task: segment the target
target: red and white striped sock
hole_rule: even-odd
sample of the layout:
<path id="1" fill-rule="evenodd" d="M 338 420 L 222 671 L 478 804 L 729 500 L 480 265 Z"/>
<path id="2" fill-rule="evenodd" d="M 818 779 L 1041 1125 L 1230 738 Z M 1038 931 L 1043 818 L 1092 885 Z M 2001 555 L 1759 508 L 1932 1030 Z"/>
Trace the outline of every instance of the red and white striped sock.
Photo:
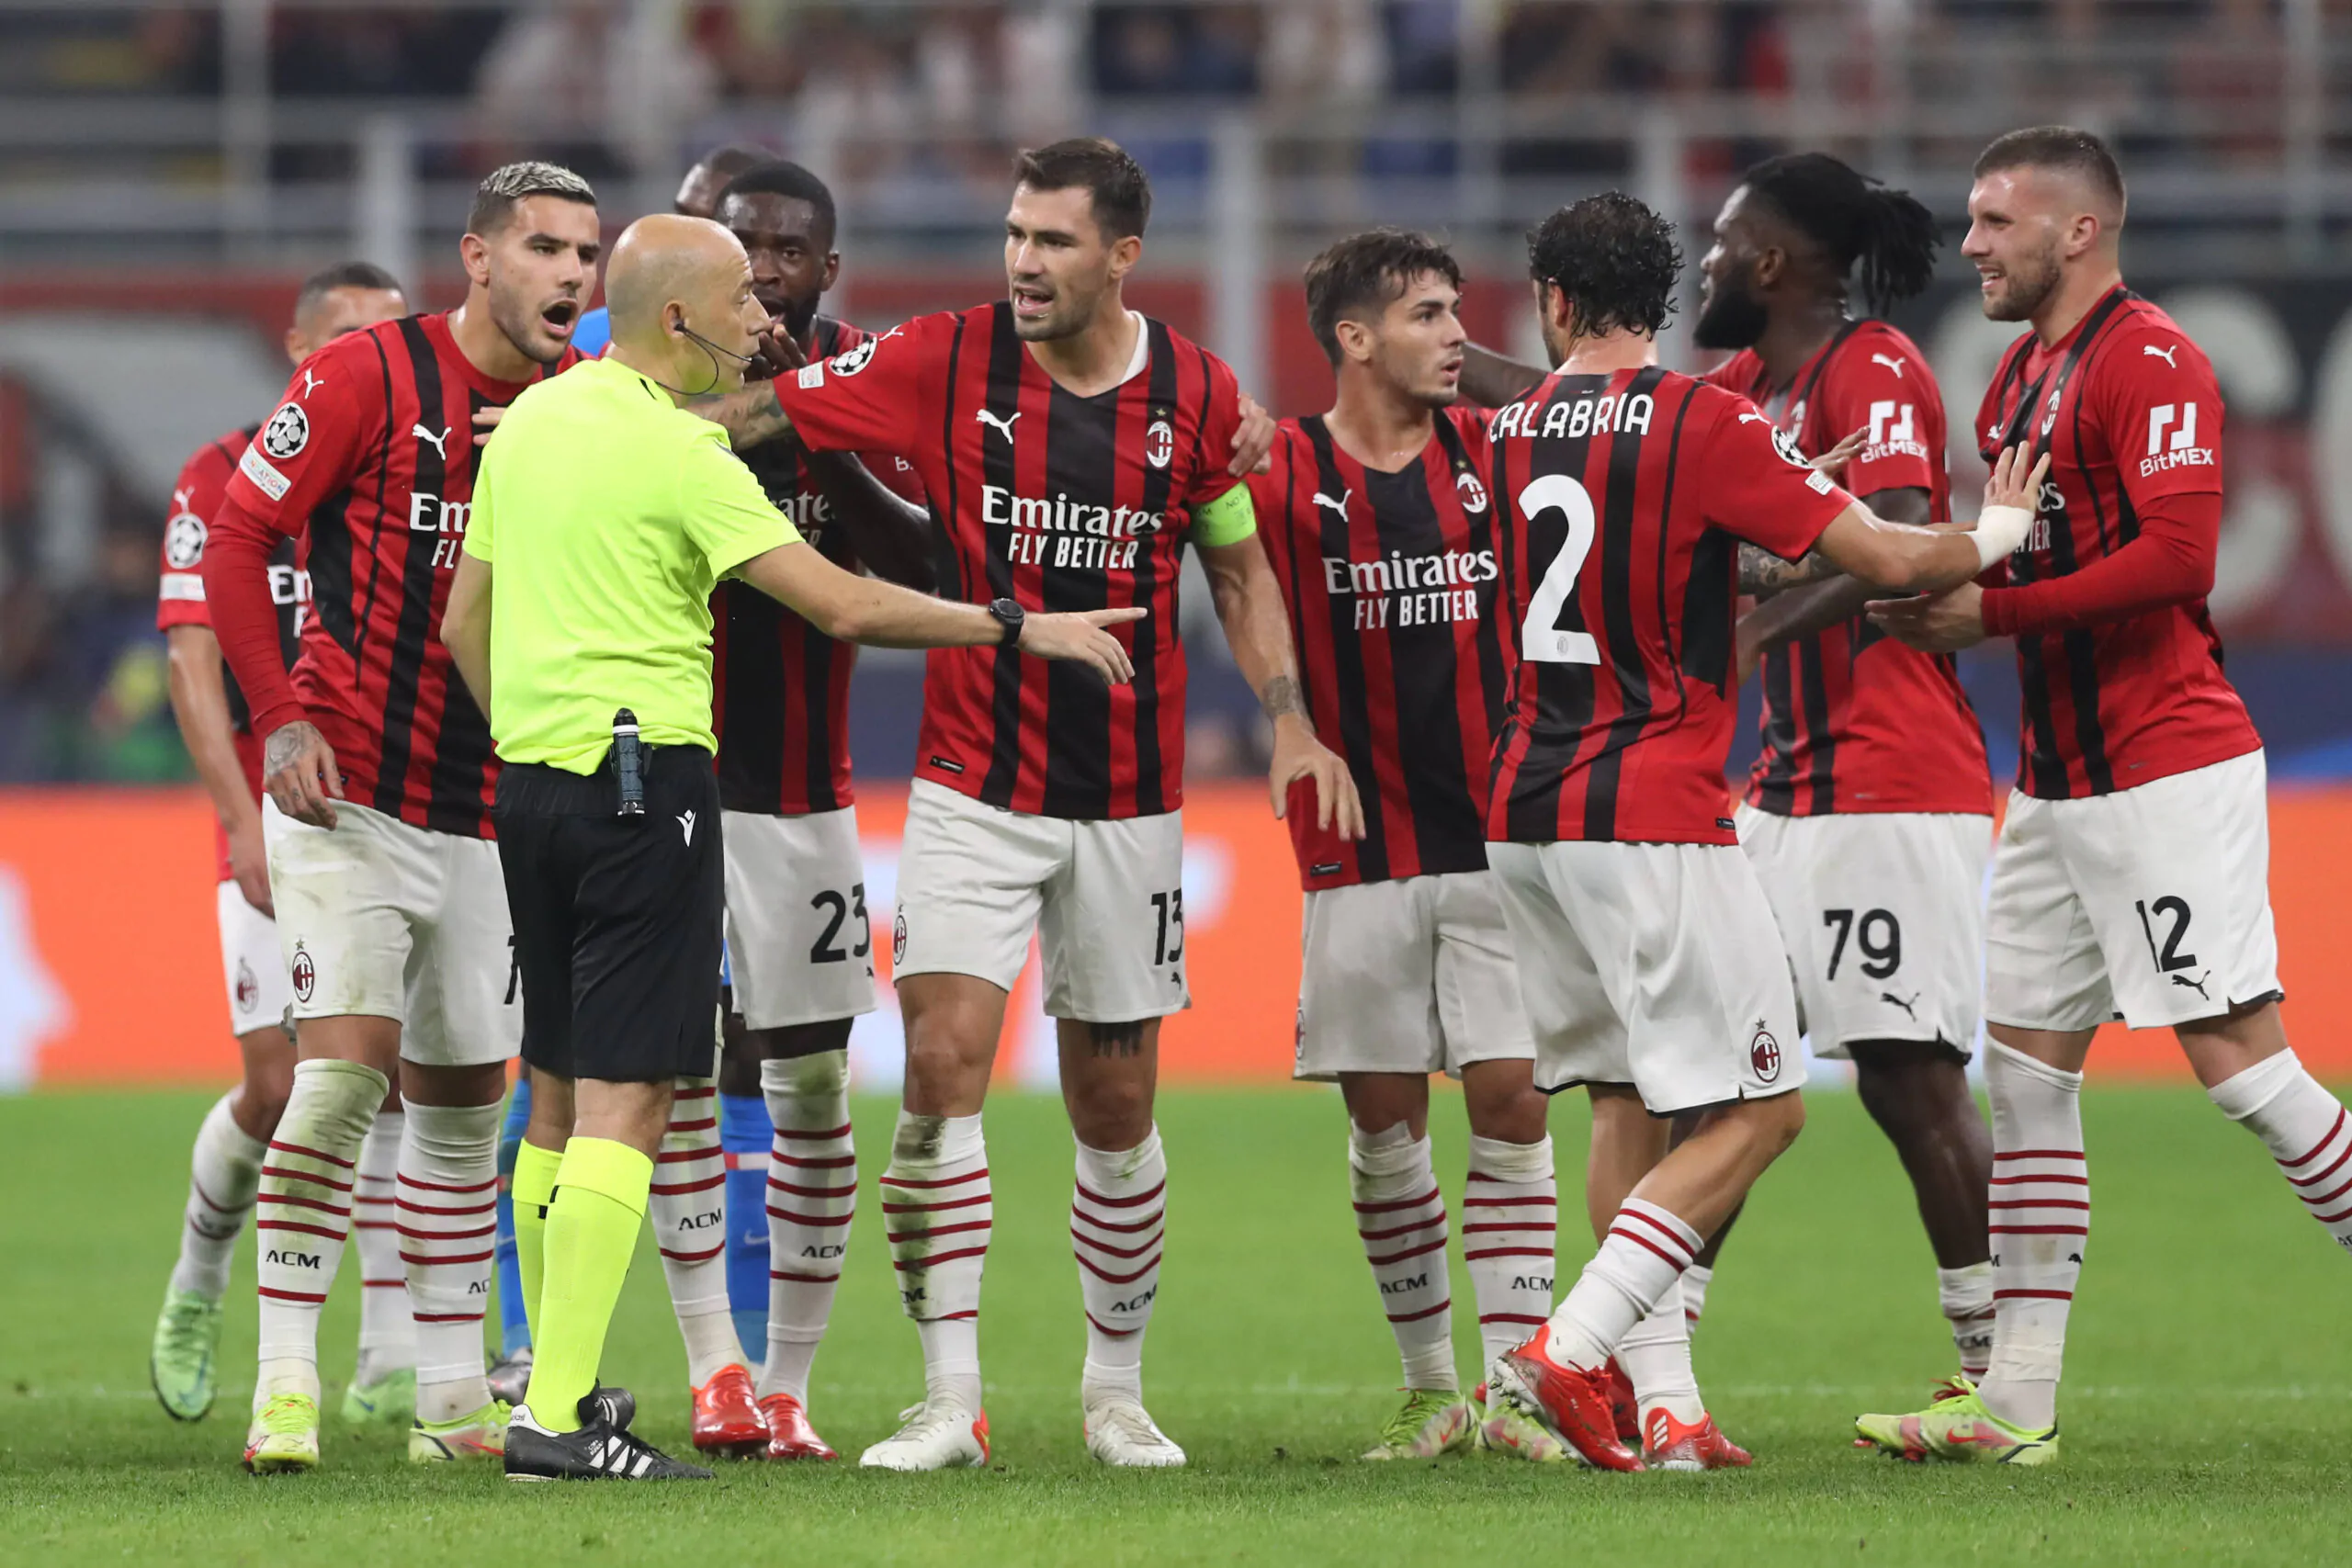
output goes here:
<path id="1" fill-rule="evenodd" d="M 1553 1144 L 1548 1134 L 1533 1144 L 1516 1144 L 1474 1136 L 1469 1139 L 1468 1174 L 1463 1203 L 1464 1257 L 1476 1300 L 1484 1365 L 1528 1338 L 1552 1312 L 1556 1279 L 1556 1199 Z"/>
<path id="2" fill-rule="evenodd" d="M 2209 1096 L 2226 1114 L 2259 1136 L 2309 1213 L 2342 1246 L 2352 1250 L 2352 1119 L 2342 1103 L 2307 1073 L 2291 1049 L 2278 1054 L 2210 1089 Z"/>
<path id="3" fill-rule="evenodd" d="M 1350 1123 L 1350 1181 L 1355 1221 L 1384 1311 L 1396 1338 L 1407 1389 L 1454 1390 L 1458 1385 L 1452 1339 L 1450 1281 L 1446 1259 L 1447 1213 L 1434 1173 L 1430 1142 L 1426 1135 L 1415 1140 L 1402 1122 L 1374 1134 Z"/>
<path id="4" fill-rule="evenodd" d="M 2090 1197 L 2078 1110 L 2082 1075 L 2053 1067 L 1996 1042 L 1987 1042 L 1985 1080 L 1993 1118 L 1995 1161 L 1988 1204 L 1996 1315 L 1994 1346 L 1980 1390 L 1988 1410 L 2015 1425 L 2036 1430 L 2052 1426 L 2067 1322 L 2086 1246 Z"/>
<path id="5" fill-rule="evenodd" d="M 1679 1280 L 1624 1337 L 1617 1348 L 1618 1361 L 1633 1385 L 1645 1429 L 1649 1411 L 1664 1407 L 1679 1423 L 1695 1423 L 1704 1416 L 1704 1405 L 1696 1382 L 1690 1350 L 1690 1325 Z"/>
<path id="6" fill-rule="evenodd" d="M 502 1106 L 445 1107 L 411 1103 L 400 1153 L 397 1207 L 402 1264 L 416 1328 L 416 1420 L 445 1423 L 481 1410 L 491 1402 L 484 1373 L 482 1328 L 495 1252 L 497 1179 L 496 1149 Z"/>
<path id="7" fill-rule="evenodd" d="M 361 1146 L 355 1178 L 351 1244 L 357 1253 L 361 1273 L 360 1322 L 355 1381 L 365 1385 L 415 1364 L 416 1348 L 412 1303 L 406 1286 L 395 1210 L 396 1173 L 406 1123 L 403 1108 L 379 1109 Z"/>
<path id="8" fill-rule="evenodd" d="M 1081 1376 L 1081 1398 L 1089 1404 L 1105 1393 L 1140 1397 L 1143 1343 L 1158 1292 L 1165 1229 L 1167 1166 L 1156 1125 L 1132 1150 L 1105 1151 L 1077 1145 L 1071 1234 L 1087 1325 L 1087 1351 Z"/>
<path id="9" fill-rule="evenodd" d="M 698 1389 L 726 1366 L 744 1362 L 730 1313 L 725 1271 L 724 1162 L 718 1129 L 715 1085 L 709 1078 L 678 1079 L 669 1122 L 657 1154 L 648 1205 L 673 1309 L 686 1352 L 690 1382 Z"/>
<path id="10" fill-rule="evenodd" d="M 352 1196 L 359 1151 L 389 1086 L 384 1076 L 361 1064 L 320 1058 L 297 1063 L 289 1098 L 261 1168 L 255 1220 L 259 1308 L 258 1374 L 254 1401 L 256 1411 L 270 1395 L 283 1392 L 318 1397 L 317 1325 L 349 1235 Z"/>
<path id="11" fill-rule="evenodd" d="M 192 1292 L 217 1303 L 224 1293 L 237 1239 L 254 1203 L 266 1149 L 237 1126 L 231 1111 L 234 1090 L 215 1101 L 201 1124 L 192 1151 L 189 1192 L 183 1221 L 179 1254 L 170 1282 L 175 1291 Z"/>
<path id="12" fill-rule="evenodd" d="M 831 1051 L 793 1060 L 763 1062 L 761 1075 L 763 1098 L 775 1131 L 767 1175 L 766 1196 L 771 1264 L 767 1341 L 757 1393 L 763 1398 L 781 1392 L 807 1404 L 812 1362 L 829 1322 L 856 1205 L 858 1177 L 849 1107 L 847 1052 Z"/>
<path id="13" fill-rule="evenodd" d="M 982 1408 L 978 1321 L 986 1256 L 992 1235 L 992 1190 L 979 1114 L 955 1118 L 918 1115 L 900 1109 L 894 1134 L 891 1159 L 880 1181 L 886 1228 L 903 1308 L 917 1325 L 924 1360 L 927 1397 L 953 1397 L 975 1414 Z"/>
<path id="14" fill-rule="evenodd" d="M 1555 1360 L 1587 1371 L 1603 1367 L 1626 1335 L 1673 1287 L 1702 1245 L 1702 1238 L 1678 1216 L 1658 1205 L 1630 1197 L 1615 1216 L 1600 1248 L 1549 1320 L 1549 1348 Z"/>
<path id="15" fill-rule="evenodd" d="M 1679 1292 L 1688 1330 L 1694 1332 L 1702 1318 L 1714 1270 L 1713 1266 L 1694 1263 L 1682 1274 Z"/>
<path id="16" fill-rule="evenodd" d="M 1973 1381 L 1982 1382 L 1989 1364 L 1995 1331 L 1996 1313 L 1994 1271 L 1990 1261 L 1955 1269 L 1938 1269 L 1939 1308 L 1951 1325 L 1962 1374 Z"/>

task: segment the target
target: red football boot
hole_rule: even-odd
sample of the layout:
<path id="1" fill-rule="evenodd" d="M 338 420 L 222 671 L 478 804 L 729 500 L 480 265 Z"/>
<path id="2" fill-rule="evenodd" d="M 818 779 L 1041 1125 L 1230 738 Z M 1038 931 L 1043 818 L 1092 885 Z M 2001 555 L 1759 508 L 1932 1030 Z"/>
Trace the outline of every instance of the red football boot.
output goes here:
<path id="1" fill-rule="evenodd" d="M 750 1457 L 765 1452 L 770 1440 L 770 1431 L 754 1399 L 752 1380 L 741 1365 L 730 1365 L 721 1369 L 708 1382 L 693 1391 L 692 1442 L 697 1451 L 728 1457 Z"/>
<path id="2" fill-rule="evenodd" d="M 769 1436 L 764 1456 L 771 1461 L 833 1461 L 839 1454 L 816 1432 L 801 1402 L 789 1394 L 779 1393 L 758 1400 L 758 1411 L 765 1423 Z"/>
<path id="3" fill-rule="evenodd" d="M 1629 1378 L 1613 1356 L 1606 1364 L 1611 1413 L 1618 1439 L 1629 1449 L 1636 1449 L 1643 1443 L 1644 1437 L 1638 1400 Z"/>
<path id="4" fill-rule="evenodd" d="M 1606 1368 L 1582 1369 L 1562 1364 L 1550 1357 L 1547 1324 L 1524 1344 L 1498 1360 L 1490 1374 L 1491 1396 L 1558 1437 L 1583 1464 L 1614 1472 L 1636 1472 L 1645 1469 L 1641 1459 L 1618 1438 L 1610 1393 L 1610 1379 Z"/>
<path id="5" fill-rule="evenodd" d="M 1645 1420 L 1642 1455 L 1648 1468 L 1669 1471 L 1701 1471 L 1744 1467 L 1752 1464 L 1752 1455 L 1726 1438 L 1710 1416 L 1702 1415 L 1698 1424 L 1685 1425 L 1662 1407 L 1651 1409 Z"/>

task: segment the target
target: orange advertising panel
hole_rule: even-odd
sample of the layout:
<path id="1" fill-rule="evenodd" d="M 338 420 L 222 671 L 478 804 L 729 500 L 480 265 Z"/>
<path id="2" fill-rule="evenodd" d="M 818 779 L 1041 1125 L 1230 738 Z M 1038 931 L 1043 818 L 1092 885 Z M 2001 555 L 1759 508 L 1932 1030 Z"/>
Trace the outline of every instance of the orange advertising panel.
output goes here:
<path id="1" fill-rule="evenodd" d="M 206 801 L 196 791 L 32 790 L 0 793 L 0 1085 L 223 1081 L 236 1071 L 215 927 L 212 837 Z M 1299 893 L 1285 833 L 1255 784 L 1195 789 L 1188 805 L 1183 933 L 1195 1006 L 1167 1025 L 1163 1054 L 1169 1078 L 1193 1081 L 1278 1080 L 1288 1075 L 1295 1016 Z M 2352 885 L 2352 788 L 2281 789 L 2272 795 L 2273 884 L 2290 1033 L 2307 1062 L 2330 1077 L 2352 1077 L 2352 968 L 2339 962 L 2342 891 Z M 859 803 L 884 1007 L 860 1023 L 853 1051 L 862 1082 L 878 1088 L 895 1078 L 899 1033 L 887 986 L 889 919 L 904 790 L 868 785 Z M 1006 1082 L 1050 1083 L 1054 1053 L 1033 962 L 1011 1005 L 999 1076 Z M 2093 1053 L 2093 1071 L 2110 1077 L 2177 1075 L 2184 1071 L 2168 1032 L 2128 1033 L 2116 1027 Z"/>

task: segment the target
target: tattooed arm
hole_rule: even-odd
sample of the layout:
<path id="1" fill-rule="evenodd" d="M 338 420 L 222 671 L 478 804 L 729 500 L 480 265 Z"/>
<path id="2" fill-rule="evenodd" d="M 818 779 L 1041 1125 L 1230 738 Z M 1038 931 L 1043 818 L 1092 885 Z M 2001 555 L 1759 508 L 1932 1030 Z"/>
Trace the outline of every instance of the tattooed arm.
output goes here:
<path id="1" fill-rule="evenodd" d="M 1777 595 L 1781 589 L 1814 584 L 1804 591 L 1773 596 L 1740 619 L 1736 634 L 1737 675 L 1742 682 L 1766 649 L 1814 634 L 1861 613 L 1865 604 L 1885 595 L 1861 580 L 1839 576 L 1816 549 L 1794 564 L 1743 542 L 1740 556 L 1741 592 Z M 1875 491 L 1863 502 L 1874 513 L 1889 521 L 1926 527 L 1930 517 L 1930 499 L 1925 489 L 1908 488 Z M 1766 590 L 1750 586 L 1750 555 L 1785 573 L 1800 573 L 1818 562 L 1824 570 L 1812 576 L 1792 576 Z"/>
<path id="2" fill-rule="evenodd" d="M 793 428 L 777 398 L 773 380 L 763 380 L 733 393 L 688 400 L 684 406 L 693 412 L 719 424 L 728 431 L 731 446 L 739 452 L 786 434 Z"/>

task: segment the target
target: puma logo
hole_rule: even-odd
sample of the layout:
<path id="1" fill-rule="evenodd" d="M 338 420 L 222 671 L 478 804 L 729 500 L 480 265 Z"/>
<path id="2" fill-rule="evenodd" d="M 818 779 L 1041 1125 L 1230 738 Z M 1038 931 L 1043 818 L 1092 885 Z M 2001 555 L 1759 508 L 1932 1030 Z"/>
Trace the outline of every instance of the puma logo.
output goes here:
<path id="1" fill-rule="evenodd" d="M 679 816 L 684 844 L 690 848 L 696 813 L 690 808 Z"/>
<path id="2" fill-rule="evenodd" d="M 2175 973 L 2170 976 L 2172 985 L 2193 989 L 2205 1000 L 2211 1001 L 2206 984 L 2210 978 L 2210 970 L 2194 981 L 2181 973 Z"/>
<path id="3" fill-rule="evenodd" d="M 173 509 L 175 513 L 187 512 L 190 506 L 193 491 L 190 488 L 174 489 L 172 494 Z"/>
<path id="4" fill-rule="evenodd" d="M 978 422 L 996 430 L 1010 443 L 1013 440 L 1012 425 L 1023 415 L 1017 411 L 1008 417 L 1001 417 L 986 408 L 976 411 L 976 417 Z"/>
<path id="5" fill-rule="evenodd" d="M 1316 505 L 1330 509 L 1341 521 L 1345 521 L 1347 505 L 1352 495 L 1351 489 L 1345 491 L 1337 501 L 1319 491 L 1314 494 L 1313 501 Z"/>
<path id="6" fill-rule="evenodd" d="M 2175 357 L 2178 346 L 2162 347 L 2152 344 L 2143 344 L 2143 355 L 2150 356 L 2161 357 L 2170 368 L 2177 369 Z"/>
<path id="7" fill-rule="evenodd" d="M 1904 377 L 1906 361 L 1901 356 L 1892 356 L 1874 353 L 1870 356 L 1872 363 L 1884 365 L 1900 378 Z"/>
<path id="8" fill-rule="evenodd" d="M 1744 423 L 1752 422 L 1770 424 L 1769 418 L 1761 413 L 1750 411 L 1743 412 L 1739 415 L 1739 423 Z"/>
<path id="9" fill-rule="evenodd" d="M 316 387 L 322 383 L 306 367 L 302 371 L 304 388 L 301 396 L 306 397 L 315 390 Z"/>
<path id="10" fill-rule="evenodd" d="M 1889 991 L 1882 991 L 1880 1000 L 1888 1004 L 1901 1008 L 1915 1021 L 1918 1021 L 1915 1005 L 1922 993 L 1917 993 L 1908 1001 Z"/>
<path id="11" fill-rule="evenodd" d="M 412 433 L 415 437 L 431 443 L 445 462 L 447 461 L 446 442 L 450 432 L 447 426 L 436 434 L 419 423 L 413 425 Z"/>

